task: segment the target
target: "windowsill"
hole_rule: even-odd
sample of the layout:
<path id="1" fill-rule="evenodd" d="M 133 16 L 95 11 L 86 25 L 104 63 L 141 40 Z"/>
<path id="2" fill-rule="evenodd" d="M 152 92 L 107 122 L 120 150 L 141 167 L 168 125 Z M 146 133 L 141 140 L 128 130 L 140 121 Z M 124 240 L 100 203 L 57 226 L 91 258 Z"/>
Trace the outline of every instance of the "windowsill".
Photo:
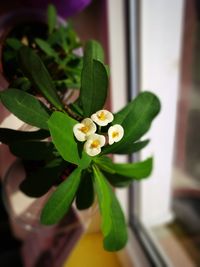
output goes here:
<path id="1" fill-rule="evenodd" d="M 170 258 L 169 266 L 179 267 L 180 266 L 195 267 L 196 265 L 191 258 L 187 253 L 183 245 L 182 240 L 181 240 L 173 233 L 171 229 L 166 225 L 166 226 L 155 227 L 154 229 L 150 230 L 152 236 L 154 241 L 161 251 L 161 252 L 167 260 L 168 262 Z"/>

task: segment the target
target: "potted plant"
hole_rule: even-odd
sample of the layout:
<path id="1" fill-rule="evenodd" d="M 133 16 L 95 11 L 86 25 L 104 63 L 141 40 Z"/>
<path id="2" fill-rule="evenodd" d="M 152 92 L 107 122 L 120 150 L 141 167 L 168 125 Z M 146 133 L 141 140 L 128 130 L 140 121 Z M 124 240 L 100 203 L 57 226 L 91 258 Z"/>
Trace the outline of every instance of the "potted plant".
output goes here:
<path id="1" fill-rule="evenodd" d="M 55 188 L 43 208 L 40 217 L 41 223 L 45 225 L 53 225 L 59 222 L 69 210 L 74 201 L 77 208 L 81 210 L 88 209 L 93 203 L 96 195 L 102 219 L 101 227 L 104 237 L 104 248 L 109 251 L 115 251 L 124 247 L 127 241 L 127 232 L 125 219 L 119 203 L 112 188 L 128 186 L 134 180 L 140 180 L 149 176 L 152 170 L 152 157 L 141 162 L 124 164 L 114 163 L 110 154 L 129 154 L 139 151 L 148 144 L 148 140 L 143 141 L 139 140 L 149 129 L 153 120 L 160 111 L 160 103 L 157 97 L 149 91 L 141 93 L 121 110 L 114 114 L 104 108 L 108 90 L 108 68 L 104 62 L 103 49 L 97 41 L 89 40 L 85 45 L 81 72 L 79 96 L 71 103 L 65 102 L 56 86 L 56 76 L 59 66 L 54 66 L 53 73 L 47 69 L 44 57 L 33 50 L 35 49 L 22 44 L 16 55 L 19 72 L 29 85 L 28 91 L 18 85 L 0 93 L 0 99 L 7 109 L 24 122 L 39 129 L 29 132 L 6 129 L 0 129 L 0 140 L 8 145 L 13 154 L 25 160 L 37 162 L 36 167 L 28 165 L 27 176 L 20 185 L 20 189 L 30 196 L 39 197 L 47 193 L 51 188 Z M 38 98 L 39 94 L 43 98 Z"/>
<path id="2" fill-rule="evenodd" d="M 33 91 L 34 87 L 30 88 L 30 83 L 20 71 L 18 67 L 17 58 L 18 51 L 22 45 L 26 45 L 34 49 L 34 50 L 42 59 L 47 69 L 54 77 L 54 84 L 60 96 L 66 101 L 77 94 L 75 88 L 80 86 L 80 70 L 82 62 L 82 53 L 81 49 L 82 45 L 78 37 L 71 24 L 67 22 L 57 14 L 55 7 L 51 5 L 49 5 L 46 13 L 40 9 L 27 9 L 29 8 L 18 9 L 5 14 L 0 18 L 0 58 L 1 62 L 0 67 L 0 91 L 5 90 L 9 87 L 20 88 L 32 94 L 37 94 L 37 97 L 41 97 L 39 92 Z M 12 114 L 0 103 L 0 120 L 2 124 L 2 127 L 6 127 L 16 129 L 22 126 L 23 122 L 21 121 Z M 6 154 L 10 159 L 9 161 L 13 160 L 6 146 L 2 144 L 0 150 L 1 155 Z M 4 163 L 3 157 L 1 157 L 1 176 L 6 172 L 8 164 L 8 160 Z M 67 8 L 71 15 L 79 10 L 79 6 L 75 7 L 70 6 Z M 58 69 L 56 73 L 54 73 L 54 69 Z"/>
<path id="3" fill-rule="evenodd" d="M 17 60 L 17 54 L 21 46 L 25 45 L 34 49 L 35 52 L 40 56 L 51 75 L 55 84 L 56 89 L 62 92 L 67 88 L 75 88 L 79 87 L 80 79 L 81 55 L 80 51 L 81 49 L 81 44 L 77 35 L 70 24 L 65 22 L 65 20 L 58 16 L 55 7 L 49 4 L 47 14 L 47 23 L 45 14 L 35 10 L 26 10 L 18 11 L 17 15 L 10 15 L 10 24 L 8 19 L 3 24 L 7 24 L 7 27 L 1 37 L 2 46 L 1 51 L 1 64 L 2 72 L 9 84 L 9 86 L 21 88 L 26 91 L 30 90 L 30 84 L 20 71 Z"/>

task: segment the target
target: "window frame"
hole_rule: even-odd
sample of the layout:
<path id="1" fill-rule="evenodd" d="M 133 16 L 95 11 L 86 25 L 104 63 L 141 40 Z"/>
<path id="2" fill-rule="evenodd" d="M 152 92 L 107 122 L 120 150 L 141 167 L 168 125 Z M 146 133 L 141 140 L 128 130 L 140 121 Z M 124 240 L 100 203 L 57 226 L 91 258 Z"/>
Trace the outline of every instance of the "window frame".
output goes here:
<path id="1" fill-rule="evenodd" d="M 151 138 L 151 143 L 133 158 L 115 156 L 115 160 L 119 162 L 125 162 L 128 160 L 143 160 L 152 155 L 154 156 L 154 169 L 149 179 L 138 183 L 134 182 L 130 189 L 117 190 L 117 195 L 132 228 L 135 228 L 131 235 L 139 241 L 141 250 L 144 252 L 145 248 L 149 246 L 145 254 L 148 259 L 145 264 L 141 265 L 140 259 L 135 266 L 172 266 L 169 259 L 165 258 L 165 254 L 160 249 L 153 238 L 150 227 L 169 222 L 173 219 L 173 213 L 171 209 L 171 199 L 172 169 L 174 157 L 174 150 L 179 90 L 180 66 L 183 25 L 183 21 L 185 2 L 184 0 L 169 1 L 163 0 L 155 0 L 151 1 L 145 0 L 129 0 L 125 1 L 117 0 L 107 0 L 108 20 L 108 31 L 110 63 L 112 72 L 111 79 L 111 97 L 112 107 L 114 112 L 118 110 L 125 105 L 127 101 L 135 97 L 139 91 L 149 90 L 159 96 L 162 104 L 162 108 L 161 112 L 144 138 Z M 131 241 L 128 246 L 129 255 L 133 257 L 133 242 Z M 154 264 L 150 261 L 149 254 L 152 259 L 154 258 Z M 130 88 L 127 91 L 123 88 Z M 159 71 L 159 77 L 156 75 Z M 134 263 L 137 258 L 133 259 Z"/>

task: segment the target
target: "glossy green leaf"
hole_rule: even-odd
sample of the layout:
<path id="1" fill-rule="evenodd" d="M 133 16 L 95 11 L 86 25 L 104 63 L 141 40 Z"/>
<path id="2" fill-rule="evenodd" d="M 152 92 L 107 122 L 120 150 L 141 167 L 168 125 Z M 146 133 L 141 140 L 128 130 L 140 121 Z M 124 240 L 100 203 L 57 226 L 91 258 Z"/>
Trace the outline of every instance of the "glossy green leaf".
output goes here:
<path id="1" fill-rule="evenodd" d="M 81 76 L 81 80 L 80 99 L 82 104 L 85 117 L 88 117 L 95 112 L 103 107 L 105 103 L 107 95 L 108 79 L 107 72 L 105 66 L 101 63 L 103 60 L 103 56 L 102 47 L 96 41 L 91 41 L 86 44 L 83 62 L 83 67 Z"/>
<path id="2" fill-rule="evenodd" d="M 52 186 L 59 182 L 61 178 L 60 177 L 61 174 L 67 166 L 66 162 L 62 162 L 64 161 L 60 159 L 54 159 L 54 160 L 50 162 L 45 166 L 34 172 L 32 172 L 28 173 L 26 177 L 20 185 L 20 188 L 22 192 L 31 197 L 40 197 L 49 191 Z"/>
<path id="3" fill-rule="evenodd" d="M 100 157 L 95 160 L 96 162 L 102 170 L 109 172 L 113 174 L 119 174 L 123 176 L 130 177 L 134 180 L 135 179 L 137 180 L 148 177 L 151 173 L 153 165 L 153 159 L 152 157 L 140 162 L 132 163 L 113 163 L 112 160 L 106 157 Z"/>
<path id="4" fill-rule="evenodd" d="M 95 59 L 101 62 L 105 61 L 104 60 L 104 52 L 102 47 L 100 43 L 94 40 L 88 40 L 85 46 L 84 53 L 84 61 L 86 64 L 90 62 Z"/>
<path id="5" fill-rule="evenodd" d="M 98 156 L 100 157 L 95 157 L 93 160 L 98 166 L 101 170 L 104 170 L 110 173 L 114 173 L 112 174 L 116 173 L 113 167 L 113 163 L 114 164 L 111 158 L 110 158 L 106 156 Z"/>
<path id="6" fill-rule="evenodd" d="M 127 241 L 127 232 L 125 220 L 124 215 L 122 211 L 119 203 L 115 195 L 110 186 L 103 175 L 95 165 L 94 170 L 94 175 L 95 187 L 98 199 L 98 201 L 102 218 L 102 222 L 101 226 L 104 237 L 104 248 L 109 251 L 116 251 L 122 249 L 126 245 Z"/>
<path id="7" fill-rule="evenodd" d="M 48 26 L 48 30 L 50 35 L 54 30 L 56 25 L 57 17 L 57 13 L 55 8 L 54 5 L 50 4 L 49 3 L 47 12 Z"/>
<path id="8" fill-rule="evenodd" d="M 134 179 L 140 179 L 148 177 L 151 173 L 152 170 L 153 160 L 152 158 L 148 158 L 147 160 L 139 162 L 133 163 L 122 164 L 118 163 L 114 163 L 114 169 L 117 174 L 123 175 L 129 177 L 134 177 Z"/>
<path id="9" fill-rule="evenodd" d="M 92 62 L 83 66 L 81 78 L 81 88 L 80 95 L 84 113 L 84 117 L 88 117 L 98 110 L 102 109 L 105 103 L 107 96 L 108 79 L 106 70 L 104 66 L 101 62 L 94 60 Z"/>
<path id="10" fill-rule="evenodd" d="M 25 131 L 15 130 L 4 128 L 0 128 L 0 140 L 2 143 L 9 144 L 13 142 L 13 141 L 18 142 L 16 141 L 35 140 L 42 140 L 50 136 L 50 135 L 49 131 L 44 130 L 32 131 Z"/>
<path id="11" fill-rule="evenodd" d="M 76 196 L 76 205 L 79 210 L 83 210 L 88 208 L 93 204 L 94 198 L 94 194 L 93 183 L 91 175 L 91 172 L 89 172 L 86 170 L 85 170 L 82 172 L 81 179 L 78 190 Z"/>
<path id="12" fill-rule="evenodd" d="M 124 129 L 124 135 L 123 139 L 119 142 L 112 145 L 104 148 L 103 153 L 114 153 L 123 149 L 126 143 L 130 144 L 130 142 L 134 142 L 141 138 L 149 129 L 153 120 L 160 111 L 160 103 L 158 98 L 153 94 L 149 92 L 142 92 L 122 110 L 115 114 L 115 118 L 112 124 L 121 124 Z"/>
<path id="13" fill-rule="evenodd" d="M 49 111 L 42 102 L 36 99 L 36 98 L 29 94 L 21 90 L 15 89 L 9 89 L 0 93 L 0 97 L 2 102 L 7 109 L 20 119 L 25 122 L 36 127 L 44 129 L 48 129 L 47 123 L 46 123 L 49 118 Z"/>
<path id="14" fill-rule="evenodd" d="M 49 158 L 53 158 L 54 146 L 51 142 L 41 141 L 17 141 L 17 143 L 14 139 L 13 143 L 11 143 L 9 147 L 11 152 L 16 156 L 23 159 L 28 160 L 43 160 Z"/>
<path id="15" fill-rule="evenodd" d="M 112 174 L 114 173 L 106 172 L 105 170 L 101 170 L 105 177 L 113 187 L 124 188 L 122 187 L 127 187 L 133 183 L 133 181 L 136 181 L 133 178 L 124 176 L 116 173 Z"/>
<path id="16" fill-rule="evenodd" d="M 78 153 L 77 144 L 74 137 L 73 132 L 73 126 L 78 122 L 66 114 L 59 112 L 54 112 L 48 121 L 48 124 L 52 139 L 53 142 L 60 154 L 65 160 L 70 162 L 76 164 L 80 161 L 80 158 Z"/>
<path id="17" fill-rule="evenodd" d="M 57 58 L 57 54 L 55 50 L 49 45 L 49 43 L 39 38 L 36 38 L 35 41 L 36 43 L 43 52 L 48 55 L 48 56 Z"/>
<path id="18" fill-rule="evenodd" d="M 67 179 L 58 186 L 55 192 L 51 195 L 42 211 L 41 217 L 40 219 L 42 224 L 49 225 L 54 224 L 60 221 L 68 211 L 71 205 L 74 198 L 80 182 L 81 174 L 81 168 L 76 168 Z"/>
<path id="19" fill-rule="evenodd" d="M 59 112 L 54 112 L 48 121 L 48 124 L 52 139 L 53 142 L 63 159 L 67 161 L 78 165 L 80 158 L 78 153 L 78 149 L 77 144 L 74 138 L 73 129 L 73 127 L 77 122 L 66 114 Z"/>
<path id="20" fill-rule="evenodd" d="M 55 146 L 62 157 L 67 161 L 83 167 L 84 168 L 88 166 L 91 160 L 91 158 L 84 153 L 83 154 L 81 158 L 78 151 L 78 146 L 73 134 L 73 126 L 78 122 L 66 114 L 59 112 L 54 112 L 48 121 L 48 124 L 52 138 L 52 140 Z"/>
<path id="21" fill-rule="evenodd" d="M 113 163 L 111 159 L 107 157 L 101 156 L 103 157 L 97 157 L 95 160 L 96 163 L 103 172 L 108 181 L 115 187 L 126 187 L 130 185 L 133 181 L 140 180 L 148 177 L 151 173 L 153 166 L 153 160 L 152 158 L 148 158 L 147 160 L 140 162 L 123 164 L 119 164 Z"/>
<path id="22" fill-rule="evenodd" d="M 38 90 L 46 97 L 49 102 L 57 108 L 57 109 L 62 110 L 63 106 L 60 99 L 57 94 L 56 91 L 55 86 L 46 68 L 41 60 L 37 54 L 31 49 L 27 47 L 22 47 L 19 51 L 19 58 L 18 56 L 20 66 L 26 76 L 28 77 L 35 87 Z"/>
<path id="23" fill-rule="evenodd" d="M 119 148 L 114 151 L 114 154 L 131 154 L 139 151 L 148 145 L 148 144 L 150 140 L 139 141 L 134 143 L 132 141 L 132 140 L 126 143 L 121 144 Z"/>

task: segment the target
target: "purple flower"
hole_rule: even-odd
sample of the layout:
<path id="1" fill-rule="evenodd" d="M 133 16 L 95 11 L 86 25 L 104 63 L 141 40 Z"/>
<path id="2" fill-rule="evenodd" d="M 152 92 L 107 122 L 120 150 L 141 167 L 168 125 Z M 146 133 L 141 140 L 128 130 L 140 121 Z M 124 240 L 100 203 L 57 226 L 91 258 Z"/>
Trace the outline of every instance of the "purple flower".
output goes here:
<path id="1" fill-rule="evenodd" d="M 54 4 L 56 7 L 59 15 L 63 17 L 63 18 L 67 18 L 74 15 L 79 12 L 83 10 L 86 6 L 90 4 L 92 0 L 27 0 L 22 3 L 26 6 L 43 9 L 47 8 L 47 5 L 50 3 Z"/>

